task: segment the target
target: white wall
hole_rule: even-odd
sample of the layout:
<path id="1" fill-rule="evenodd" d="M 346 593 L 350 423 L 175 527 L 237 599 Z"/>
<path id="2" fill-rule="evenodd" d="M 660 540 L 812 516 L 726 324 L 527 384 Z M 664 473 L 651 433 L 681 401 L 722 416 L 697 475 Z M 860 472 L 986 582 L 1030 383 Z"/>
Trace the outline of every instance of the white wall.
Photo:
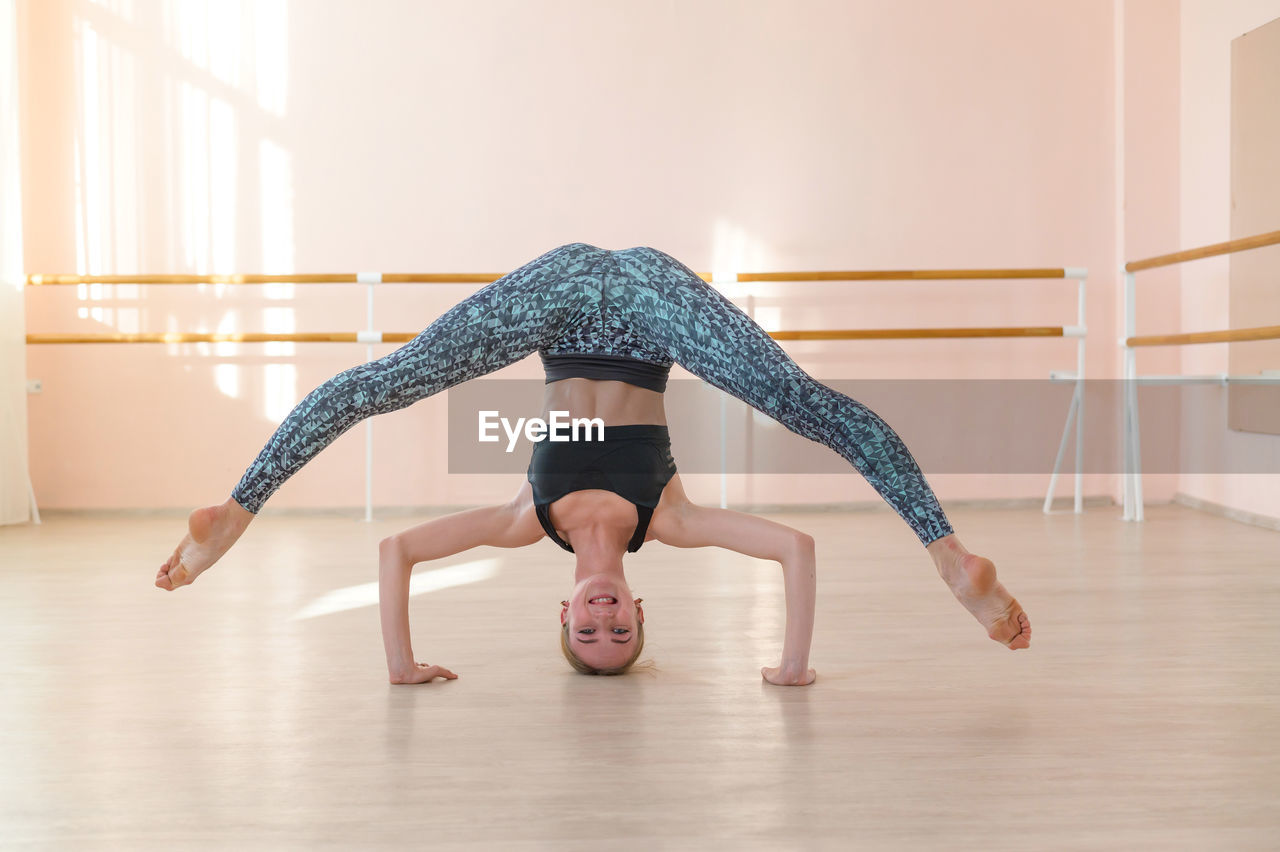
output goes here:
<path id="1" fill-rule="evenodd" d="M 25 341 L 22 284 L 22 235 L 18 117 L 19 105 L 17 46 L 17 22 L 15 0 L 0 0 L 0 524 L 23 522 L 29 519 L 27 451 L 27 416 L 25 390 Z"/>
<path id="2" fill-rule="evenodd" d="M 1180 145 L 1181 221 L 1182 248 L 1230 240 L 1230 95 L 1231 41 L 1280 16 L 1280 0 L 1182 0 L 1180 81 L 1181 97 Z M 1226 475 L 1191 472 L 1182 474 L 1178 488 L 1187 496 L 1246 512 L 1280 519 L 1280 475 Z M 1229 328 L 1229 258 L 1223 257 L 1182 264 L 1182 320 L 1185 331 Z M 1223 420 L 1225 450 L 1230 457 L 1275 457 L 1280 451 L 1280 437 L 1228 431 Z M 1225 372 L 1228 366 L 1226 345 L 1183 347 L 1182 370 L 1188 373 Z M 1280 317 L 1258 318 L 1258 325 L 1280 323 Z"/>

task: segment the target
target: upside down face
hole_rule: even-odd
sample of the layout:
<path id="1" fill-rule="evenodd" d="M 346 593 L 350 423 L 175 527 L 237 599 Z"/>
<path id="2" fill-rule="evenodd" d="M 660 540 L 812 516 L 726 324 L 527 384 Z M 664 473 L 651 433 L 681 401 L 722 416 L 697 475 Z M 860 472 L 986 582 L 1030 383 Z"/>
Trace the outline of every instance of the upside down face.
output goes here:
<path id="1" fill-rule="evenodd" d="M 634 656 L 637 646 L 637 630 L 644 618 L 643 610 L 625 583 L 610 575 L 597 574 L 586 578 L 576 585 L 570 598 L 562 607 L 561 622 L 568 625 L 568 641 L 571 652 L 583 662 L 597 669 L 608 669 L 622 666 Z"/>

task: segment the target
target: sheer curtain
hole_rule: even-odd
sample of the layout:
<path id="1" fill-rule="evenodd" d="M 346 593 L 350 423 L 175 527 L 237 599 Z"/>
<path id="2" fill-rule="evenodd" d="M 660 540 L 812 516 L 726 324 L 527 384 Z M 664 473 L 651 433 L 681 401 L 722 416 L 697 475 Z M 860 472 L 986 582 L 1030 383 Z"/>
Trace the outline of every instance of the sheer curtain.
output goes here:
<path id="1" fill-rule="evenodd" d="M 26 522 L 30 517 L 29 486 L 27 456 L 27 428 L 25 350 L 19 136 L 19 121 L 16 0 L 0 0 L 0 524 Z"/>

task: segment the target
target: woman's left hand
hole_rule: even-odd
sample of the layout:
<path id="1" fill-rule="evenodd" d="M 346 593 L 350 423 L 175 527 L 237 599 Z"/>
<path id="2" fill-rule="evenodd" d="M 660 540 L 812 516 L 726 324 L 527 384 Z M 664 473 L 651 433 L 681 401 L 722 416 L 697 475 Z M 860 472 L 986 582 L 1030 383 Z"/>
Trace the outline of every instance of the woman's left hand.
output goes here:
<path id="1" fill-rule="evenodd" d="M 405 671 L 396 671 L 391 674 L 390 682 L 394 684 L 408 684 L 431 683 L 435 678 L 456 679 L 457 675 L 442 666 L 418 662 L 415 662 L 414 667 Z"/>
<path id="2" fill-rule="evenodd" d="M 812 668 L 793 667 L 784 665 L 776 667 L 762 667 L 761 672 L 764 679 L 772 684 L 784 686 L 802 686 L 812 684 L 816 678 L 816 671 Z"/>

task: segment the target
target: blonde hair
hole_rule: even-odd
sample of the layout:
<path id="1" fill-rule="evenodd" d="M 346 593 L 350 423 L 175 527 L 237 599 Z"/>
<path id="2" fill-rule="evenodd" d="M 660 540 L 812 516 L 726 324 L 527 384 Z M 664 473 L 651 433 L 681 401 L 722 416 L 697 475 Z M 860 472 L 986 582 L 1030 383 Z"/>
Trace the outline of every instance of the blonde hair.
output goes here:
<path id="1" fill-rule="evenodd" d="M 579 673 L 589 675 L 618 675 L 626 673 L 634 664 L 642 651 L 644 643 L 644 633 L 643 622 L 637 622 L 635 635 L 636 643 L 635 650 L 627 661 L 620 666 L 603 668 L 599 668 L 589 665 L 574 654 L 570 647 L 569 627 L 567 620 L 562 624 L 560 639 L 561 650 L 564 656 L 571 666 Z"/>

